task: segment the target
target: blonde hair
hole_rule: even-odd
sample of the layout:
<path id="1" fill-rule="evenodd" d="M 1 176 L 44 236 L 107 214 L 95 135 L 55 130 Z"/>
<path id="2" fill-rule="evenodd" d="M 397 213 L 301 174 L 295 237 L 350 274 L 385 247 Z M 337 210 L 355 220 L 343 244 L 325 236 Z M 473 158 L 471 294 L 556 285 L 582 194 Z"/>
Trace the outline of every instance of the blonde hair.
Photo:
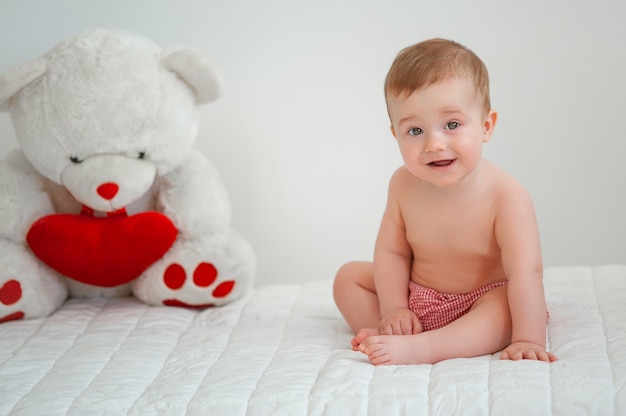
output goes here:
<path id="1" fill-rule="evenodd" d="M 398 96 L 403 92 L 408 96 L 417 90 L 448 79 L 461 78 L 470 79 L 473 83 L 480 104 L 485 114 L 491 109 L 488 71 L 481 59 L 469 49 L 454 41 L 438 38 L 433 38 L 408 47 L 400 51 L 393 62 L 386 77 L 384 88 L 386 101 L 390 93 Z"/>

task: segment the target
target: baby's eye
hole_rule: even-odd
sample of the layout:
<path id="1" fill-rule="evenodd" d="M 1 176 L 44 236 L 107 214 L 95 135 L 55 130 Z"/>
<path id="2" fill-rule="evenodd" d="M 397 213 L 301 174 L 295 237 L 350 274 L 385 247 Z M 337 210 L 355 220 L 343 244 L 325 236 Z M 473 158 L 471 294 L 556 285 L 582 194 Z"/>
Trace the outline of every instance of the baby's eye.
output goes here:
<path id="1" fill-rule="evenodd" d="M 420 128 L 410 128 L 407 133 L 412 136 L 417 136 L 423 134 L 423 130 Z"/>
<path id="2" fill-rule="evenodd" d="M 79 164 L 83 162 L 83 160 L 76 156 L 71 156 L 70 159 L 71 162 L 75 164 Z"/>
<path id="3" fill-rule="evenodd" d="M 451 121 L 446 124 L 445 129 L 449 130 L 453 130 L 459 127 L 459 123 L 455 121 Z"/>

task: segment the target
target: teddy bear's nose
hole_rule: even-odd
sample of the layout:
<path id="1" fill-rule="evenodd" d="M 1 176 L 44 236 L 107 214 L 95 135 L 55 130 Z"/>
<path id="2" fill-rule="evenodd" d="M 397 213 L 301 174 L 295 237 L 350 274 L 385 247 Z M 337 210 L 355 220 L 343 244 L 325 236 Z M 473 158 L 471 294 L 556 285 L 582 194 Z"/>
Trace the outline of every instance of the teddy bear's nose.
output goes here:
<path id="1" fill-rule="evenodd" d="M 98 186 L 97 191 L 98 194 L 105 199 L 110 200 L 114 198 L 117 193 L 119 189 L 119 187 L 117 184 L 109 182 L 110 183 L 105 183 Z"/>

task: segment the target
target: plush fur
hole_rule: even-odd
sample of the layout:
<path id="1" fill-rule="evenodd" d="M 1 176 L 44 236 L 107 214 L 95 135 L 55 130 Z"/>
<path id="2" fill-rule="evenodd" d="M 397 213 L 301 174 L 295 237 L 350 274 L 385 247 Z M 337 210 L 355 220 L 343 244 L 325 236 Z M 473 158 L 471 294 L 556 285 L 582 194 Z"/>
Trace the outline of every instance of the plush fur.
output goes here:
<path id="1" fill-rule="evenodd" d="M 69 296 L 81 297 L 134 295 L 148 304 L 199 307 L 224 304 L 240 297 L 252 286 L 255 270 L 254 252 L 246 240 L 230 227 L 231 210 L 225 189 L 213 164 L 193 147 L 198 129 L 198 106 L 219 98 L 223 79 L 204 52 L 185 46 L 163 51 L 149 40 L 131 33 L 98 29 L 75 35 L 61 42 L 43 56 L 0 75 L 0 110 L 9 111 L 20 146 L 8 155 L 0 164 L 0 321 L 47 316 Z"/>

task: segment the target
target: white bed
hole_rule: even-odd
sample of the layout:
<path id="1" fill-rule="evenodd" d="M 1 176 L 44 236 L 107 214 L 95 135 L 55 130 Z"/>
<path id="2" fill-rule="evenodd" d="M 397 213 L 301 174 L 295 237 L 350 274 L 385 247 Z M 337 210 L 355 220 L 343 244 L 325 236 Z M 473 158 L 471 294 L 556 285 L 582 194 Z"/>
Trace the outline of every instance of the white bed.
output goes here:
<path id="1" fill-rule="evenodd" d="M 105 300 L 69 300 L 53 315 L 45 319 L 11 322 L 0 325 L 0 415 L 9 415 L 266 415 L 568 415 L 626 415 L 626 265 L 554 268 L 545 270 L 546 295 L 551 316 L 548 327 L 549 348 L 561 358 L 557 363 L 499 361 L 499 353 L 470 359 L 449 360 L 433 365 L 374 367 L 359 353 L 349 349 L 352 334 L 333 303 L 329 279 L 301 285 L 276 285 L 259 288 L 235 304 L 199 312 L 176 308 L 147 306 L 132 298 Z"/>

